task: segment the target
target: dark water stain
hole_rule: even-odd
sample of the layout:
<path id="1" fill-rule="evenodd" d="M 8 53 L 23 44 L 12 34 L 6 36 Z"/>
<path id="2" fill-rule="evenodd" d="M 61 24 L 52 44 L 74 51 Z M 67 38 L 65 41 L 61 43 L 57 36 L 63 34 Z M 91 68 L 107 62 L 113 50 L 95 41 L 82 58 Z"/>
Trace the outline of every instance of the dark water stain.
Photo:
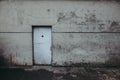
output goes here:
<path id="1" fill-rule="evenodd" d="M 2 56 L 0 56 L 0 67 L 5 66 L 9 65 L 7 64 L 7 60 Z"/>
<path id="2" fill-rule="evenodd" d="M 5 49 L 4 48 L 0 48 L 0 67 L 10 67 L 12 64 L 12 53 L 8 53 L 4 54 L 5 53 Z M 6 58 L 6 56 L 7 56 L 7 57 Z"/>
<path id="3" fill-rule="evenodd" d="M 106 49 L 106 52 L 108 56 L 108 60 L 106 60 L 105 64 L 106 62 L 106 66 L 116 67 L 120 67 L 120 48 L 119 50 L 120 46 L 119 42 L 116 46 L 115 43 L 113 47 L 111 43 L 108 44 L 110 45 L 107 45 L 105 49 Z"/>
<path id="4" fill-rule="evenodd" d="M 109 30 L 112 31 L 120 31 L 120 26 L 119 22 L 117 22 L 113 21 L 110 26 Z"/>
<path id="5" fill-rule="evenodd" d="M 9 58 L 7 58 L 3 55 L 0 55 L 0 68 L 3 67 L 8 67 L 12 66 L 10 67 L 14 66 L 14 62 L 13 64 L 12 59 L 10 56 L 12 55 L 9 55 Z"/>
<path id="6" fill-rule="evenodd" d="M 3 54 L 4 53 L 4 49 L 0 48 L 0 54 Z"/>
<path id="7" fill-rule="evenodd" d="M 109 58 L 106 62 L 106 66 L 116 67 L 120 67 L 120 53 L 110 53 L 109 56 Z"/>
<path id="8" fill-rule="evenodd" d="M 0 67 L 3 66 L 7 66 L 7 61 L 3 55 L 4 51 L 4 49 L 0 48 Z"/>

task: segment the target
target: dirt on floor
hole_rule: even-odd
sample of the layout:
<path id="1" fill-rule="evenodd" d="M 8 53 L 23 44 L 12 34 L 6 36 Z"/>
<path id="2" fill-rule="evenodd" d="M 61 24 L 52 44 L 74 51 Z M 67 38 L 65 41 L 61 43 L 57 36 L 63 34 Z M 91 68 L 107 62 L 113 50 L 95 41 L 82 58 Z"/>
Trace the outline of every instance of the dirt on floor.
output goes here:
<path id="1" fill-rule="evenodd" d="M 35 67 L 31 68 L 26 68 L 28 69 L 20 68 L 0 68 L 0 80 L 120 80 L 120 70 L 118 67 L 117 69 L 113 68 L 108 68 L 110 69 L 104 68 L 86 68 L 70 67 Z"/>

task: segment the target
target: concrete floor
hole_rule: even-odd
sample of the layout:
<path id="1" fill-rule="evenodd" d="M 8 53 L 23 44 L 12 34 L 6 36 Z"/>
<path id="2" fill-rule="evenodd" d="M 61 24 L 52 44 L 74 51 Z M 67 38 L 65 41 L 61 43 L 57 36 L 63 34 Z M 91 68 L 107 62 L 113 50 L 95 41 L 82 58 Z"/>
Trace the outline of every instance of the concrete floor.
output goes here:
<path id="1" fill-rule="evenodd" d="M 31 68 L 22 69 L 24 68 L 0 68 L 0 80 L 120 80 L 120 68 L 107 68 L 109 69 L 105 68 L 86 68 L 70 67 L 57 67 L 43 66 L 41 67 L 35 66 Z"/>

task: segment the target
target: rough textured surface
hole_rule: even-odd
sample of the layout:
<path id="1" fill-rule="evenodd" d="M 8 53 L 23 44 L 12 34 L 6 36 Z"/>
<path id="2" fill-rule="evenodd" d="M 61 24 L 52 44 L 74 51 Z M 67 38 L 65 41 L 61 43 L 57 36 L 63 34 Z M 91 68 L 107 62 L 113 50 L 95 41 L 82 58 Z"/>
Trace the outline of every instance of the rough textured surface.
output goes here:
<path id="1" fill-rule="evenodd" d="M 32 55 L 32 25 L 51 25 L 52 27 L 52 39 L 53 37 L 52 42 L 53 46 L 52 49 L 53 51 L 52 56 L 53 54 L 52 60 L 53 65 L 80 65 L 81 63 L 85 63 L 89 64 L 90 63 L 101 64 L 106 63 L 112 66 L 119 66 L 120 62 L 120 49 L 119 51 L 120 43 L 119 45 L 120 39 L 120 6 L 120 2 L 116 0 L 117 1 L 105 1 L 101 0 L 97 1 L 81 1 L 77 0 L 73 1 L 74 0 L 66 1 L 18 1 L 10 0 L 8 1 L 0 1 L 0 65 L 12 64 L 23 65 L 32 65 L 33 61 L 32 60 L 33 56 Z"/>
<path id="2" fill-rule="evenodd" d="M 54 40 L 53 47 L 53 64 L 56 65 L 66 65 L 82 63 L 102 63 L 107 64 L 111 63 L 110 66 L 115 65 L 115 64 L 118 65 L 120 64 L 119 59 L 120 61 L 120 48 L 119 50 L 120 44 L 119 45 L 120 38 L 120 34 L 118 33 L 87 33 L 54 33 L 53 36 L 53 42 Z"/>
<path id="3" fill-rule="evenodd" d="M 32 32 L 32 25 L 52 25 L 53 27 L 53 32 L 120 32 L 120 15 L 119 17 L 120 11 L 120 2 L 110 1 L 36 1 L 38 2 L 30 1 L 1 1 L 0 4 L 0 32 Z"/>
<path id="4" fill-rule="evenodd" d="M 5 80 L 37 80 L 35 79 L 40 80 L 120 80 L 120 69 L 113 69 L 97 68 L 79 68 L 65 67 L 67 68 L 63 67 L 49 67 L 45 68 L 45 67 L 43 68 L 36 69 L 34 70 L 30 69 L 24 70 L 25 69 L 21 69 L 17 68 L 19 69 L 14 68 L 9 69 L 3 68 L 5 69 L 0 69 L 0 77 L 1 75 L 0 79 Z"/>
<path id="5" fill-rule="evenodd" d="M 32 43 L 32 39 L 31 38 L 32 34 L 30 33 L 9 33 L 11 34 L 7 33 L 0 33 L 0 66 L 4 66 L 17 65 L 32 65 L 32 45 L 29 43 Z"/>

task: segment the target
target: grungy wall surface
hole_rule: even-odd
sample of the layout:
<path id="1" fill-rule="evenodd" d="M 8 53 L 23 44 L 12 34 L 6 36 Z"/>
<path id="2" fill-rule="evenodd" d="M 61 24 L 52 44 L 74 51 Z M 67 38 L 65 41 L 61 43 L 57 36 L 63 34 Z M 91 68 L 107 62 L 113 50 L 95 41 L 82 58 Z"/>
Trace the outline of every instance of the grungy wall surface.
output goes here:
<path id="1" fill-rule="evenodd" d="M 6 66 L 13 65 L 13 64 L 16 65 L 32 65 L 32 49 L 31 45 L 32 47 L 31 41 L 32 43 L 31 36 L 33 36 L 29 33 L 0 33 L 0 60 L 1 64 L 6 64 Z"/>
<path id="2" fill-rule="evenodd" d="M 119 51 L 120 43 L 119 45 L 120 39 L 120 2 L 114 1 L 0 1 L 0 58 L 1 65 L 6 64 L 6 63 L 10 65 L 12 64 L 21 65 L 32 65 L 33 63 L 33 59 L 32 46 L 32 25 L 51 25 L 52 27 L 52 64 L 54 65 L 58 65 L 65 66 L 69 65 L 85 63 L 96 64 L 103 64 L 116 65 L 120 64 L 120 49 Z"/>

